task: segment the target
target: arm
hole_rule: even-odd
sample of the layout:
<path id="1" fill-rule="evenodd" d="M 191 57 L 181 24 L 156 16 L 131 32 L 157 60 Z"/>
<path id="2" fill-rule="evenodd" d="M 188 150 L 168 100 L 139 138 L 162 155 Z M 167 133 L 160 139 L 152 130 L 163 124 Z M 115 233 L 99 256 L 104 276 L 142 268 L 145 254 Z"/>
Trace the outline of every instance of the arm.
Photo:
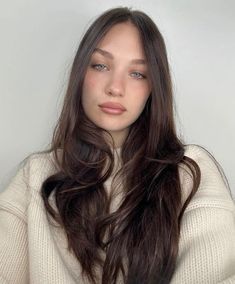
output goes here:
<path id="1" fill-rule="evenodd" d="M 27 219 L 26 215 L 28 198 L 29 196 L 27 186 L 27 165 L 20 169 L 5 191 L 0 194 L 0 282 L 2 283 L 19 284 L 28 283 L 28 263 L 27 240 Z"/>
<path id="2" fill-rule="evenodd" d="M 179 251 L 179 255 L 176 270 L 172 284 L 187 283 L 193 284 L 200 283 L 214 284 L 219 283 L 227 284 L 235 282 L 235 213 L 229 210 L 217 208 L 205 208 L 201 207 L 187 212 L 184 217 L 181 228 L 181 237 Z"/>
<path id="3" fill-rule="evenodd" d="M 28 267 L 27 244 L 27 224 L 23 220 L 11 213 L 1 208 L 0 211 L 0 277 L 1 283 L 7 283 L 14 284 L 27 283 L 28 273 Z"/>
<path id="4" fill-rule="evenodd" d="M 204 283 L 210 284 L 221 283 L 226 284 L 235 283 L 235 207 L 234 202 L 224 180 L 215 163 L 208 153 L 199 147 L 192 146 L 188 149 L 185 155 L 195 160 L 199 166 L 201 171 L 201 182 L 198 190 L 186 209 L 182 219 L 178 258 L 174 275 L 171 283 L 177 284 L 191 283 L 189 284 Z M 191 184 L 189 176 L 185 174 L 181 174 L 183 195 L 188 195 L 189 189 Z"/>

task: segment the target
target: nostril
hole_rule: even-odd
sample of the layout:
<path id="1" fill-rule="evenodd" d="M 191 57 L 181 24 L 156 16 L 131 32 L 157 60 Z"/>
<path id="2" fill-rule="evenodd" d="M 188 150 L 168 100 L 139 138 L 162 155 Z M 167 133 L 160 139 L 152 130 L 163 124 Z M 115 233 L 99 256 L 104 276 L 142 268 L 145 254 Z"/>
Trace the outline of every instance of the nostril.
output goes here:
<path id="1" fill-rule="evenodd" d="M 122 96 L 123 94 L 123 90 L 119 89 L 120 88 L 109 87 L 106 92 L 108 95 L 113 96 Z"/>

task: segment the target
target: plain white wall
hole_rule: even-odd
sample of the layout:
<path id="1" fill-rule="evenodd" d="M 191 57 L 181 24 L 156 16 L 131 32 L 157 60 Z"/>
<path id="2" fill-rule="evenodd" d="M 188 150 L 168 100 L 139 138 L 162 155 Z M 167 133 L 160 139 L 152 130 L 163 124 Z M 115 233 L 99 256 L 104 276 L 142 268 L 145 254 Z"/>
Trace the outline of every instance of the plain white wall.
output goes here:
<path id="1" fill-rule="evenodd" d="M 172 0 L 144 1 L 92 1 L 58 0 L 43 1 L 35 0 L 14 0 L 10 1 L 0 1 L 0 130 L 1 136 L 0 143 L 0 190 L 2 190 L 15 172 L 20 161 L 32 152 L 42 150 L 50 143 L 53 129 L 61 108 L 61 104 L 66 87 L 68 75 L 74 55 L 82 35 L 92 20 L 106 9 L 122 5 L 141 9 L 150 15 L 156 22 L 166 41 L 172 73 L 178 117 L 177 123 L 179 132 L 186 142 L 199 144 L 207 148 L 221 164 L 228 178 L 234 195 L 235 195 L 235 155 L 234 112 L 235 102 L 235 1 L 231 0 L 186 0 L 176 1 Z"/>

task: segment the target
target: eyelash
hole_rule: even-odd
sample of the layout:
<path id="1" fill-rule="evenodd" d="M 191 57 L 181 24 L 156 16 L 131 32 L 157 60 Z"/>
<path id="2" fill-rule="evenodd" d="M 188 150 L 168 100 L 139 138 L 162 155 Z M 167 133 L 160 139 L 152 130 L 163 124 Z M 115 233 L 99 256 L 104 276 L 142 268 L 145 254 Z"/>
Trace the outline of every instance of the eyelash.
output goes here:
<path id="1" fill-rule="evenodd" d="M 91 64 L 91 67 L 96 70 L 101 72 L 105 70 L 105 68 L 109 69 L 108 68 L 105 64 Z M 131 77 L 138 79 L 136 80 L 146 79 L 146 76 L 143 74 L 139 72 L 135 71 L 134 71 L 130 74 L 135 74 L 135 75 Z"/>
<path id="2" fill-rule="evenodd" d="M 102 71 L 105 69 L 103 68 L 107 68 L 108 67 L 103 64 L 92 64 L 91 67 L 96 70 L 98 71 Z M 103 69 L 100 68 L 101 66 L 102 68 Z"/>
<path id="3" fill-rule="evenodd" d="M 131 73 L 139 76 L 138 77 L 134 76 L 135 78 L 140 79 L 146 79 L 146 76 L 139 72 L 135 71 Z"/>

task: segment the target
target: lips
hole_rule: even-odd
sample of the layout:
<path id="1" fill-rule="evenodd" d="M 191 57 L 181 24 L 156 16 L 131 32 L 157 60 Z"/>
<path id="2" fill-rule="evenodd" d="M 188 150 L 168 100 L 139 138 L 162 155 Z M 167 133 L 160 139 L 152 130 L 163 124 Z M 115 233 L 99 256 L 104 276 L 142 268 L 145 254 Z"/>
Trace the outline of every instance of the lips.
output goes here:
<path id="1" fill-rule="evenodd" d="M 99 107 L 103 108 L 114 109 L 124 111 L 126 111 L 125 107 L 122 105 L 118 103 L 110 102 L 106 102 L 104 103 L 99 105 Z"/>

